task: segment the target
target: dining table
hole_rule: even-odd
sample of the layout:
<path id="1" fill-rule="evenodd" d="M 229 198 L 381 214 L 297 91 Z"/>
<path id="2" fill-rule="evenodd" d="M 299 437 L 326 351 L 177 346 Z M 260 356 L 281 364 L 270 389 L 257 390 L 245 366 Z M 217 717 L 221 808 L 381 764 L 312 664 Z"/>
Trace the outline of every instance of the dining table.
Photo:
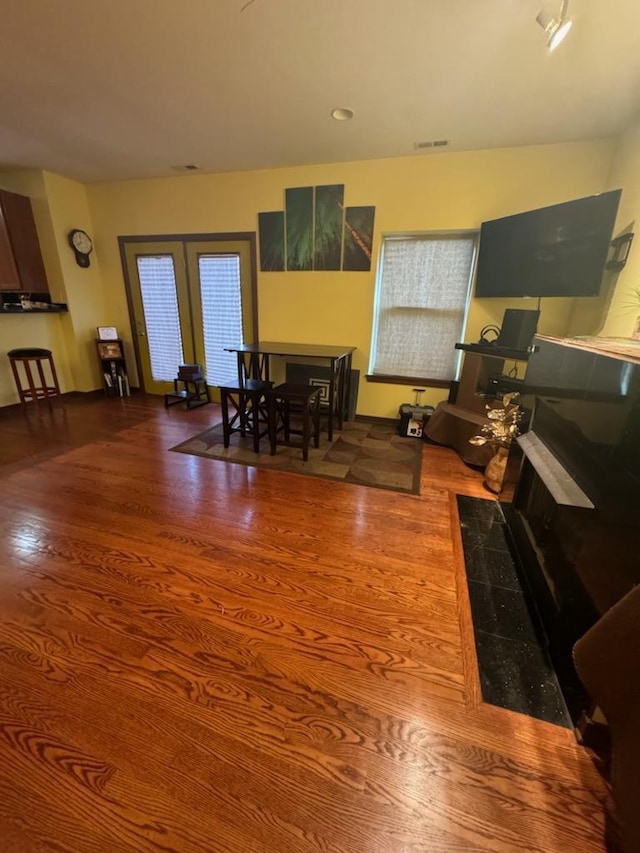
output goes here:
<path id="1" fill-rule="evenodd" d="M 236 353 L 238 362 L 238 376 L 240 383 L 249 379 L 266 381 L 271 381 L 272 369 L 271 358 L 278 357 L 289 359 L 312 359 L 318 362 L 326 362 L 329 368 L 329 379 L 326 406 L 328 438 L 332 441 L 334 418 L 338 429 L 342 429 L 343 421 L 348 420 L 348 407 L 350 390 L 352 354 L 357 347 L 325 344 L 317 344 L 271 341 L 258 341 L 258 342 L 226 347 L 226 351 Z"/>

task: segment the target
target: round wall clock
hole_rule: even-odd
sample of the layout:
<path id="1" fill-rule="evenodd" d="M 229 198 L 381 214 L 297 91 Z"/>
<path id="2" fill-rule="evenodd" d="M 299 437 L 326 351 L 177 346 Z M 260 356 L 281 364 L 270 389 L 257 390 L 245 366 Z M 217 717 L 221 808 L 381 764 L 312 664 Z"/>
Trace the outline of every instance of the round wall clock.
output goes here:
<path id="1" fill-rule="evenodd" d="M 90 255 L 93 249 L 92 240 L 86 232 L 80 229 L 72 229 L 68 235 L 68 241 L 75 254 L 75 258 L 78 265 L 85 268 L 90 266 Z"/>

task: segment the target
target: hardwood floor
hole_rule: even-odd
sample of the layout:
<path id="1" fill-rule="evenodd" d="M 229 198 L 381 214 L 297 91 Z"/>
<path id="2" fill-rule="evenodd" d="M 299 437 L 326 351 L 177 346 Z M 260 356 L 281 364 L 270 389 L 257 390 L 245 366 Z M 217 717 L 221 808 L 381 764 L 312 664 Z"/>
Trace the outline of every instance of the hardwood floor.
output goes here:
<path id="1" fill-rule="evenodd" d="M 160 399 L 139 395 L 126 400 L 87 399 L 25 416 L 18 410 L 0 410 L 1 552 L 0 583 L 0 850 L 6 853 L 112 851 L 303 853 L 455 853 L 523 851 L 602 853 L 604 789 L 589 755 L 566 729 L 481 704 L 453 494 L 486 496 L 479 474 L 463 465 L 451 450 L 424 445 L 422 496 L 411 496 L 166 452 L 218 419 L 218 407 L 165 410 Z"/>

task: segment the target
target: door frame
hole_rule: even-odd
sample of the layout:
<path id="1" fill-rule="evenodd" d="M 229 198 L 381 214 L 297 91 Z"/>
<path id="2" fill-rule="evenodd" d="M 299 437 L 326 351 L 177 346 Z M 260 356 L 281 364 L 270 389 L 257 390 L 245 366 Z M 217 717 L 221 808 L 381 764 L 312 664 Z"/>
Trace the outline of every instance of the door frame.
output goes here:
<path id="1" fill-rule="evenodd" d="M 133 308 L 132 287 L 127 266 L 126 247 L 138 243 L 172 243 L 220 242 L 245 241 L 249 242 L 250 262 L 250 270 L 252 294 L 252 321 L 253 342 L 258 342 L 258 306 L 256 232 L 226 232 L 222 233 L 210 233 L 123 235 L 118 236 L 118 243 L 128 309 L 130 332 L 135 355 L 136 368 L 140 390 L 145 391 L 138 337 L 135 331 L 135 317 Z M 187 282 L 189 278 L 189 271 L 186 267 Z"/>

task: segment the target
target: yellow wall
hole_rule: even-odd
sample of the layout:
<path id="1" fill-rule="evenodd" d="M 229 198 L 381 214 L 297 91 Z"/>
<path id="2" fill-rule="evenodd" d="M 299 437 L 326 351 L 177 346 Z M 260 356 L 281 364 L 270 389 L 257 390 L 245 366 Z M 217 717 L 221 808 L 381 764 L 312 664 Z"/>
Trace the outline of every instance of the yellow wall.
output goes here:
<path id="1" fill-rule="evenodd" d="M 94 343 L 96 325 L 115 325 L 124 339 L 130 365 L 133 361 L 132 339 L 117 242 L 117 236 L 256 231 L 258 212 L 283 209 L 285 188 L 344 182 L 346 205 L 375 205 L 376 215 L 373 255 L 377 259 L 383 233 L 475 229 L 485 220 L 602 191 L 607 185 L 615 143 L 612 139 L 557 145 L 431 155 L 217 175 L 191 175 L 163 179 L 86 185 L 46 172 L 0 174 L 0 186 L 32 196 L 46 266 L 54 299 L 69 303 L 69 315 L 0 318 L 4 350 L 16 346 L 46 346 L 53 349 L 64 390 L 86 391 L 101 387 Z M 358 414 L 395 418 L 399 404 L 413 398 L 409 387 L 365 382 L 368 367 L 376 267 L 369 273 L 258 273 L 258 299 L 261 338 L 355 345 L 354 367 L 361 371 Z M 591 333 L 573 300 L 543 299 L 540 331 L 548 334 Z M 473 300 L 465 340 L 476 341 L 483 325 L 500 323 L 506 307 L 536 307 L 533 300 Z M 78 268 L 66 237 L 73 227 L 87 229 L 95 242 L 90 269 Z M 5 364 L 0 369 L 0 407 L 17 399 Z M 624 179 L 632 180 L 634 143 L 621 145 Z M 435 404 L 446 395 L 441 389 L 429 389 L 422 402 Z"/>
<path id="2" fill-rule="evenodd" d="M 640 219 L 640 119 L 620 138 L 608 180 L 609 188 L 623 187 L 623 191 L 617 220 L 615 233 L 638 230 L 636 224 Z M 632 291 L 637 288 L 640 292 L 640 237 L 636 232 L 635 242 L 631 247 L 627 263 L 623 270 L 615 277 L 610 303 L 600 335 L 630 337 L 640 315 L 640 296 L 634 297 Z"/>
<path id="3" fill-rule="evenodd" d="M 46 348 L 52 352 L 62 392 L 74 389 L 67 349 L 68 334 L 64 332 L 70 322 L 67 315 L 46 315 L 42 314 L 24 315 L 6 314 L 0 315 L 0 351 L 4 353 L 14 348 L 30 346 Z M 53 301 L 66 301 L 53 225 L 51 219 L 43 173 L 39 170 L 12 170 L 0 172 L 0 188 L 30 197 L 49 287 Z M 18 402 L 18 397 L 8 361 L 3 355 L 0 359 L 0 407 Z"/>
<path id="4" fill-rule="evenodd" d="M 345 184 L 345 204 L 376 206 L 374 258 L 378 257 L 381 233 L 479 228 L 481 221 L 602 191 L 609 171 L 614 144 L 611 139 L 558 145 L 444 154 L 216 175 L 194 175 L 162 179 L 89 185 L 88 195 L 105 295 L 103 322 L 120 328 L 130 347 L 131 337 L 117 242 L 118 235 L 132 235 L 256 231 L 258 212 L 284 209 L 284 188 L 337 182 Z M 399 404 L 413 397 L 409 387 L 365 382 L 364 375 L 368 369 L 376 265 L 370 273 L 334 272 L 259 273 L 258 290 L 260 336 L 265 339 L 355 345 L 354 367 L 361 371 L 358 414 L 395 417 Z M 465 339 L 475 341 L 486 323 L 500 323 L 505 307 L 535 307 L 534 300 L 474 300 Z M 573 300 L 543 300 L 540 332 L 561 335 L 569 329 Z M 422 402 L 434 403 L 446 396 L 441 389 L 431 389 Z"/>
<path id="5" fill-rule="evenodd" d="M 10 191 L 30 196 L 52 300 L 68 303 L 68 314 L 0 316 L 3 351 L 26 346 L 47 348 L 52 351 L 62 391 L 88 391 L 102 387 L 94 343 L 97 325 L 112 325 L 105 315 L 105 296 L 97 257 L 92 256 L 91 266 L 86 269 L 78 267 L 67 239 L 68 232 L 73 228 L 82 228 L 91 234 L 93 230 L 86 187 L 82 184 L 51 173 L 34 170 L 14 170 L 0 173 L 0 186 Z M 7 360 L 0 362 L 0 406 L 17 402 L 18 398 Z"/>
<path id="6" fill-rule="evenodd" d="M 93 251 L 89 268 L 82 268 L 76 263 L 74 253 L 68 243 L 68 233 L 74 228 L 79 228 L 94 236 L 94 229 L 85 185 L 49 172 L 44 171 L 43 175 L 69 312 L 65 328 L 69 362 L 74 390 L 88 391 L 101 387 L 101 377 L 95 347 L 96 327 L 100 325 L 113 325 L 106 314 L 105 304 L 110 301 L 105 295 L 100 269 L 99 252 Z"/>

